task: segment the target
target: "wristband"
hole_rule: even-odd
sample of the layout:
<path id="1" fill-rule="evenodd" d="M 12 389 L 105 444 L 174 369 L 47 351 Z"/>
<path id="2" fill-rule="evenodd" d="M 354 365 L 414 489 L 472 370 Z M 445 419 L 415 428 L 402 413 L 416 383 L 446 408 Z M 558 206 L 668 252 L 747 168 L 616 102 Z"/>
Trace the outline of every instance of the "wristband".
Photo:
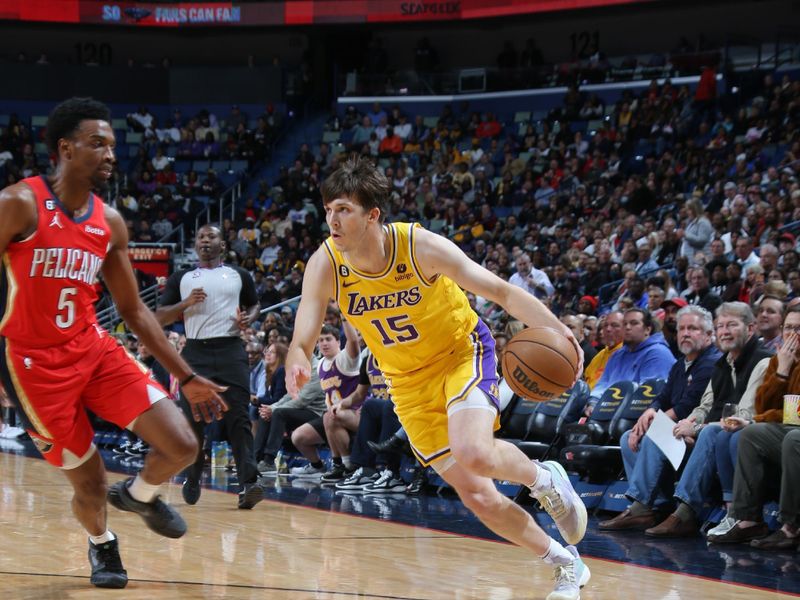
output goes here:
<path id="1" fill-rule="evenodd" d="M 180 385 L 183 386 L 187 384 L 193 380 L 197 375 L 194 371 L 187 376 L 187 377 L 180 381 Z"/>

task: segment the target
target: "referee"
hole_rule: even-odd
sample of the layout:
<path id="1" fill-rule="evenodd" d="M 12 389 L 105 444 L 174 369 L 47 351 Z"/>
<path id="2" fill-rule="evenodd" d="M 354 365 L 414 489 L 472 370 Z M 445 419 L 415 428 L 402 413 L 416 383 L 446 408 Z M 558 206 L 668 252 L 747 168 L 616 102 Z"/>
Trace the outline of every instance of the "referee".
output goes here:
<path id="1" fill-rule="evenodd" d="M 248 410 L 250 396 L 248 359 L 239 335 L 259 314 L 259 305 L 254 283 L 249 273 L 240 267 L 222 264 L 222 257 L 226 249 L 220 230 L 216 225 L 204 225 L 197 231 L 195 249 L 199 259 L 197 268 L 174 272 L 168 280 L 155 316 L 163 327 L 183 317 L 187 340 L 182 356 L 197 373 L 228 388 L 222 394 L 229 407 L 221 422 L 232 447 L 240 489 L 238 503 L 239 509 L 250 509 L 263 499 L 263 488 L 257 483 L 258 473 L 254 455 L 254 446 Z M 204 423 L 193 421 L 187 399 L 181 394 L 181 404 L 198 438 L 200 449 L 195 463 L 187 469 L 182 494 L 187 504 L 193 505 L 198 501 L 201 491 L 200 483 L 204 464 Z"/>

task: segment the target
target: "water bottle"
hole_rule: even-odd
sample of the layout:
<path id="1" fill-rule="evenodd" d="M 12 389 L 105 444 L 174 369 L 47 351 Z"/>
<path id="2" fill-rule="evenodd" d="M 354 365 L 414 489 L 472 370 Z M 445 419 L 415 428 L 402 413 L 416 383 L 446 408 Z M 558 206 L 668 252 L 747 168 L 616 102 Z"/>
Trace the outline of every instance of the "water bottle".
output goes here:
<path id="1" fill-rule="evenodd" d="M 221 469 L 225 467 L 227 463 L 228 445 L 226 442 L 212 442 L 212 450 L 211 463 L 212 469 Z"/>
<path id="2" fill-rule="evenodd" d="M 284 453 L 282 449 L 277 453 L 274 463 L 276 468 L 276 474 L 285 473 L 287 470 L 287 466 L 286 462 L 284 458 Z"/>

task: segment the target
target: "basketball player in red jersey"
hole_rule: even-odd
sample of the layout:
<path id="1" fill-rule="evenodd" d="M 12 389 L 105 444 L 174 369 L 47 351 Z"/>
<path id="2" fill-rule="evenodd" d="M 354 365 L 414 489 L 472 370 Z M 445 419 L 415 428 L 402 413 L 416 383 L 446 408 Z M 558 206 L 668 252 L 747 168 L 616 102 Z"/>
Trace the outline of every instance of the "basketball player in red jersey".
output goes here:
<path id="1" fill-rule="evenodd" d="M 117 540 L 106 524 L 106 498 L 119 509 L 138 513 L 152 531 L 170 537 L 181 537 L 187 528 L 181 516 L 157 496 L 158 486 L 193 462 L 198 446 L 190 425 L 173 402 L 160 401 L 168 396 L 139 363 L 97 324 L 94 309 L 96 276 L 101 274 L 127 324 L 164 367 L 181 381 L 195 418 L 217 419 L 227 407 L 217 393 L 225 389 L 195 374 L 172 347 L 154 317 L 139 299 L 137 286 L 127 255 L 127 227 L 118 212 L 101 201 L 92 191 L 104 189 L 113 171 L 115 141 L 108 107 L 89 98 L 73 98 L 58 105 L 47 120 L 47 138 L 51 151 L 57 154 L 57 169 L 52 177 L 31 177 L 0 191 L 0 381 L 21 412 L 31 438 L 49 463 L 61 469 L 73 487 L 72 511 L 89 534 L 89 557 L 92 568 L 91 582 L 98 587 L 124 588 L 128 578 L 120 559 Z M 133 432 L 151 445 L 151 450 L 139 475 L 108 489 L 104 465 L 92 442 L 93 432 L 84 409 Z"/>

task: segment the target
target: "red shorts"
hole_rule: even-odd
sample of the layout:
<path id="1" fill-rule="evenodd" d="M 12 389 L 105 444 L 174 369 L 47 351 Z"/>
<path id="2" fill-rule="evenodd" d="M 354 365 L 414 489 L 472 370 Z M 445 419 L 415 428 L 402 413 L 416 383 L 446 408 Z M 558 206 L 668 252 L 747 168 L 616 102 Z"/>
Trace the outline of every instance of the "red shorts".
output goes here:
<path id="1" fill-rule="evenodd" d="M 90 450 L 94 434 L 85 409 L 124 429 L 156 402 L 168 394 L 150 375 L 149 371 L 102 329 L 92 326 L 60 347 L 29 349 L 18 342 L 0 338 L 0 374 L 4 387 L 23 414 L 28 432 L 46 460 L 57 467 L 77 466 Z"/>

